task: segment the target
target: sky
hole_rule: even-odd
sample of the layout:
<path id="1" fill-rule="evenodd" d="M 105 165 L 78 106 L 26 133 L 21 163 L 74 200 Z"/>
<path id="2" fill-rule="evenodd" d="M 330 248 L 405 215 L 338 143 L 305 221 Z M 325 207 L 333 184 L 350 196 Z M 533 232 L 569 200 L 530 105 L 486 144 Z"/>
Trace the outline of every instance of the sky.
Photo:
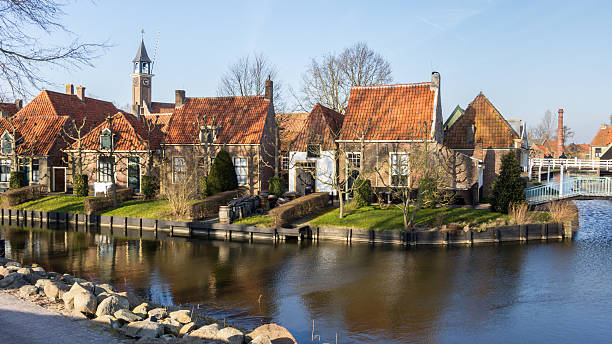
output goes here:
<path id="1" fill-rule="evenodd" d="M 278 80 L 299 91 L 303 74 L 310 59 L 339 51 L 362 40 L 391 63 L 394 84 L 429 81 L 432 70 L 440 72 L 443 115 L 447 118 L 457 104 L 465 108 L 482 90 L 506 119 L 523 119 L 530 128 L 538 124 L 546 110 L 564 109 L 564 123 L 575 131 L 574 143 L 590 142 L 602 123 L 609 122 L 612 111 L 612 23 L 609 19 L 612 3 L 585 1 L 367 1 L 132 1 L 71 1 L 64 9 L 65 15 L 62 20 L 75 36 L 84 41 L 106 42 L 112 46 L 93 62 L 96 67 L 71 70 L 47 70 L 45 76 L 54 83 L 51 87 L 63 92 L 63 84 L 70 83 L 86 86 L 87 95 L 113 101 L 120 106 L 131 102 L 131 61 L 135 55 L 143 29 L 145 43 L 150 56 L 155 56 L 154 77 L 152 83 L 153 100 L 173 102 L 175 89 L 185 89 L 188 96 L 216 96 L 220 78 L 230 65 L 242 56 L 255 52 L 265 54 L 278 68 Z M 40 37 L 41 41 L 52 42 L 65 39 L 53 35 Z"/>

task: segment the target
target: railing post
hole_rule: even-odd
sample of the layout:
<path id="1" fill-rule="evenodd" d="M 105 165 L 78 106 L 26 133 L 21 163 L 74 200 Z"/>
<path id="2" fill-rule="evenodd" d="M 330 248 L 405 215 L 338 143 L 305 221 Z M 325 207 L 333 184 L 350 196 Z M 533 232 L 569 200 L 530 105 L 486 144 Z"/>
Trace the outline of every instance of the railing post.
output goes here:
<path id="1" fill-rule="evenodd" d="M 560 175 L 559 192 L 559 198 L 561 198 L 563 196 L 564 192 L 563 188 L 564 182 L 564 178 L 563 167 L 561 164 L 560 169 Z"/>

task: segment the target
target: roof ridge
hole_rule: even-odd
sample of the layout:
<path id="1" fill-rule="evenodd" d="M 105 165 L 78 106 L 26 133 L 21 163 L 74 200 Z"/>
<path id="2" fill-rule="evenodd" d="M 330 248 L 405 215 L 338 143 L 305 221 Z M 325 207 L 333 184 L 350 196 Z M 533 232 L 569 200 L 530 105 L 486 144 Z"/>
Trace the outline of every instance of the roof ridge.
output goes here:
<path id="1" fill-rule="evenodd" d="M 192 99 L 204 100 L 207 99 L 223 99 L 242 98 L 259 98 L 270 101 L 267 99 L 266 99 L 264 95 L 248 95 L 246 96 L 224 96 L 204 97 L 187 97 L 187 100 Z"/>
<path id="2" fill-rule="evenodd" d="M 52 91 L 46 90 L 42 90 L 44 91 L 40 93 L 43 94 L 47 97 L 48 102 L 50 105 L 52 109 L 52 111 L 56 114 L 54 115 L 59 115 L 59 114 L 50 96 L 49 97 L 49 92 L 54 92 Z"/>
<path id="3" fill-rule="evenodd" d="M 420 86 L 431 85 L 431 82 L 420 82 L 416 83 L 405 83 L 401 84 L 383 85 L 379 85 L 359 86 L 353 86 L 350 88 L 355 89 L 365 89 L 384 88 L 405 87 L 413 87 Z"/>

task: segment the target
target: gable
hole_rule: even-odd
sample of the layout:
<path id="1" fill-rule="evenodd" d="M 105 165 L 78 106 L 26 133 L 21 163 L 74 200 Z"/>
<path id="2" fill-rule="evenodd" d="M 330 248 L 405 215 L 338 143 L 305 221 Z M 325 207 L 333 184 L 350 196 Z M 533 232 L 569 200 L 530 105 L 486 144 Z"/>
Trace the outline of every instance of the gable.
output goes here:
<path id="1" fill-rule="evenodd" d="M 313 143 L 320 144 L 322 150 L 335 150 L 335 141 L 342 127 L 343 119 L 343 115 L 335 111 L 318 104 L 313 109 L 302 128 L 297 135 L 291 149 L 293 151 L 300 151 L 305 152 L 308 144 Z"/>

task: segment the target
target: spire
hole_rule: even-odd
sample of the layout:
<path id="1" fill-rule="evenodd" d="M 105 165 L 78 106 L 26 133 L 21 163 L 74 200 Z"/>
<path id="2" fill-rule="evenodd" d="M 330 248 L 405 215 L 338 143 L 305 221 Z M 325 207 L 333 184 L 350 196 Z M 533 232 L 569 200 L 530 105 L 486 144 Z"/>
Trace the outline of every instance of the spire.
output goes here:
<path id="1" fill-rule="evenodd" d="M 141 39 L 141 43 L 138 49 L 136 56 L 133 60 L 132 62 L 136 63 L 137 62 L 146 62 L 150 63 L 152 62 L 148 56 L 144 43 L 144 39 Z"/>

